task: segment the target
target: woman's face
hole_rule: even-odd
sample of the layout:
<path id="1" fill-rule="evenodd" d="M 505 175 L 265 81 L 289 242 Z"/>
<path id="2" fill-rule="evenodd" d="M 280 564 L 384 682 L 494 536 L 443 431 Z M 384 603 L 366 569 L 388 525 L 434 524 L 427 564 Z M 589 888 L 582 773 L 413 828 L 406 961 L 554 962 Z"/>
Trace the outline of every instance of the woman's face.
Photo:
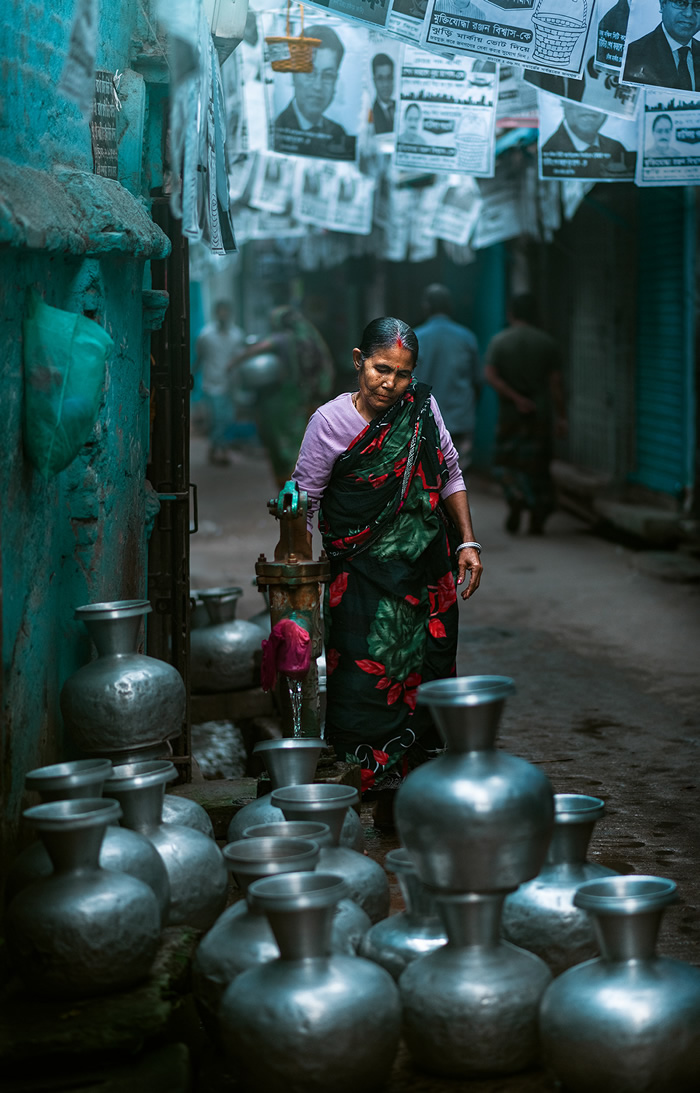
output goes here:
<path id="1" fill-rule="evenodd" d="M 406 347 L 395 345 L 378 350 L 363 362 L 359 348 L 353 349 L 353 359 L 358 372 L 359 392 L 357 407 L 360 412 L 366 411 L 372 417 L 390 406 L 401 398 L 412 381 L 413 355 Z"/>

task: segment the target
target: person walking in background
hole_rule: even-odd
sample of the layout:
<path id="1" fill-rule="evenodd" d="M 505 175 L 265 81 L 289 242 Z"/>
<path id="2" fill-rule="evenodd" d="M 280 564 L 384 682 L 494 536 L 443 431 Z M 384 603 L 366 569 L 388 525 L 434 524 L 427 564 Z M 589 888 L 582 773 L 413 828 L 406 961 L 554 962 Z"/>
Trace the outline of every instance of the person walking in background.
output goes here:
<path id="1" fill-rule="evenodd" d="M 422 304 L 428 320 L 414 331 L 419 341 L 420 355 L 416 371 L 417 378 L 431 386 L 433 394 L 441 409 L 443 419 L 458 452 L 460 469 L 466 470 L 471 462 L 477 402 L 482 383 L 480 362 L 476 337 L 470 330 L 452 319 L 452 296 L 445 285 L 434 283 L 425 288 Z"/>
<path id="2" fill-rule="evenodd" d="M 219 300 L 213 308 L 214 319 L 203 328 L 196 341 L 195 349 L 196 353 L 195 368 L 200 370 L 202 391 L 207 404 L 209 447 L 209 462 L 215 465 L 228 466 L 227 443 L 227 431 L 234 419 L 234 412 L 230 389 L 230 368 L 234 358 L 245 344 L 244 332 L 232 322 L 232 306 L 225 300 Z"/>
<path id="3" fill-rule="evenodd" d="M 558 432 L 563 434 L 567 427 L 561 375 L 561 357 L 556 341 L 537 328 L 536 304 L 533 295 L 521 294 L 511 300 L 508 315 L 510 326 L 491 340 L 486 353 L 485 379 L 499 395 L 499 418 L 493 473 L 501 481 L 509 511 L 505 527 L 510 534 L 518 533 L 523 509 L 530 513 L 529 534 L 542 534 L 548 517 L 556 508 L 556 496 L 550 472 L 554 415 Z"/>
<path id="4" fill-rule="evenodd" d="M 275 354 L 279 360 L 279 369 L 273 381 L 256 392 L 256 400 L 253 411 L 259 436 L 265 448 L 278 484 L 282 486 L 291 476 L 309 418 L 319 405 L 327 399 L 332 390 L 335 369 L 333 359 L 326 342 L 311 321 L 292 305 L 281 305 L 270 313 L 271 335 L 239 352 L 234 361 L 236 368 L 249 358 L 269 353 Z"/>

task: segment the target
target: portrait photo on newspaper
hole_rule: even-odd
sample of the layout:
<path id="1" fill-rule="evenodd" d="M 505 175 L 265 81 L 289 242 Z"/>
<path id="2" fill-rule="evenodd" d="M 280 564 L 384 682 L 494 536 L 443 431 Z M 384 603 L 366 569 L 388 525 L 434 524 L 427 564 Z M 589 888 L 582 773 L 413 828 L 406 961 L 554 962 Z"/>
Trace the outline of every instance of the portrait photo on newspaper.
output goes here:
<path id="1" fill-rule="evenodd" d="M 630 84 L 681 90 L 687 92 L 700 91 L 700 43 L 696 36 L 700 31 L 700 0 L 632 0 L 622 63 L 622 82 Z"/>
<path id="2" fill-rule="evenodd" d="M 312 49 L 312 71 L 277 71 L 268 63 L 266 74 L 266 95 L 270 150 L 282 154 L 332 160 L 355 161 L 358 153 L 358 137 L 367 117 L 367 97 L 363 90 L 367 36 L 365 29 L 337 18 L 332 19 L 308 8 L 314 12 L 314 21 L 305 20 L 303 37 L 317 40 L 319 44 Z M 269 15 L 263 18 L 266 38 L 284 38 L 286 30 L 286 16 Z M 268 62 L 273 59 L 277 43 L 268 43 Z M 301 26 L 292 20 L 293 35 L 298 35 Z"/>
<path id="3" fill-rule="evenodd" d="M 700 181 L 700 94 L 693 96 L 685 95 L 681 97 L 673 93 L 648 90 L 644 92 L 643 109 L 640 113 L 639 126 L 639 151 L 635 181 L 641 186 L 676 185 L 698 185 Z"/>
<path id="4" fill-rule="evenodd" d="M 635 171 L 637 134 L 634 120 L 625 120 L 582 104 L 559 98 L 540 92 L 539 96 L 540 128 L 538 144 L 539 162 L 539 177 L 543 179 L 564 178 L 592 179 L 609 182 L 633 180 Z"/>
<path id="5" fill-rule="evenodd" d="M 414 47 L 405 46 L 399 90 L 399 118 L 397 123 L 395 165 L 404 168 L 425 168 L 431 171 L 459 172 L 481 177 L 490 177 L 494 172 L 495 124 L 495 111 L 498 89 L 498 66 L 492 62 L 464 57 L 449 59 L 431 55 Z"/>

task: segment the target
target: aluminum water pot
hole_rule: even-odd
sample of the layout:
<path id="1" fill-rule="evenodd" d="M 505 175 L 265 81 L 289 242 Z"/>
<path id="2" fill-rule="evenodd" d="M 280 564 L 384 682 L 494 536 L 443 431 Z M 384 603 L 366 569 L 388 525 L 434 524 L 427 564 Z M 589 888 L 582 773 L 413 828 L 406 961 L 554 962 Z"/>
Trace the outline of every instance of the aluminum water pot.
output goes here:
<path id="1" fill-rule="evenodd" d="M 438 679 L 418 687 L 417 703 L 429 706 L 448 751 L 412 771 L 397 792 L 395 809 L 397 826 L 401 839 L 413 857 L 419 877 L 431 887 L 461 891 L 510 890 L 537 875 L 543 865 L 552 830 L 554 813 L 552 788 L 547 777 L 531 764 L 495 748 L 496 732 L 506 697 L 514 692 L 513 680 L 496 675 Z"/>
<path id="2" fill-rule="evenodd" d="M 333 951 L 349 955 L 360 954 L 362 941 L 372 925 L 369 916 L 355 901 L 349 898 L 343 898 L 335 905 L 332 932 Z M 258 825 L 245 830 L 244 838 L 276 837 L 310 839 L 321 848 L 333 846 L 330 829 L 327 824 L 309 821 L 282 821 L 277 823 Z"/>
<path id="3" fill-rule="evenodd" d="M 269 773 L 272 790 L 294 785 L 310 783 L 314 776 L 319 757 L 327 745 L 319 738 L 298 737 L 258 741 L 252 752 L 262 759 Z M 273 804 L 271 791 L 246 805 L 231 819 L 227 833 L 227 842 L 239 841 L 248 827 L 257 825 L 284 821 L 284 816 L 281 810 Z M 348 809 L 343 821 L 340 840 L 343 845 L 359 851 L 363 849 L 364 839 L 361 822 L 354 809 Z"/>
<path id="4" fill-rule="evenodd" d="M 183 680 L 175 668 L 163 661 L 138 653 L 137 648 L 142 618 L 152 610 L 150 602 L 141 600 L 128 600 L 84 605 L 76 610 L 75 617 L 83 621 L 98 652 L 97 658 L 74 673 L 63 685 L 60 701 L 63 718 L 77 747 L 85 754 L 115 757 L 152 747 L 181 733 L 185 712 L 185 688 Z"/>
<path id="5" fill-rule="evenodd" d="M 227 891 L 227 874 L 221 851 L 212 839 L 193 828 L 162 822 L 162 810 L 165 784 L 177 777 L 173 764 L 166 761 L 152 761 L 115 767 L 105 786 L 105 792 L 119 801 L 123 811 L 123 825 L 137 831 L 149 840 L 161 856 L 168 874 L 171 895 L 167 924 L 191 926 L 200 929 L 209 929 L 224 908 Z"/>
<path id="6" fill-rule="evenodd" d="M 277 958 L 279 950 L 266 916 L 243 900 L 226 909 L 202 939 L 195 953 L 192 968 L 192 989 L 202 1019 L 208 1032 L 218 1042 L 218 1013 L 223 993 L 236 976 L 246 969 Z M 281 873 L 313 870 L 320 852 L 316 843 L 306 839 L 262 837 L 231 844 L 223 850 L 226 863 L 244 894 L 254 880 Z"/>
<path id="7" fill-rule="evenodd" d="M 409 963 L 445 945 L 447 938 L 444 926 L 439 916 L 433 895 L 423 884 L 417 876 L 414 864 L 408 852 L 403 847 L 388 852 L 385 861 L 385 869 L 397 875 L 406 906 L 406 910 L 390 916 L 374 925 L 365 936 L 360 947 L 360 955 L 385 967 L 397 981 Z"/>
<path id="8" fill-rule="evenodd" d="M 332 874 L 290 873 L 254 882 L 249 889 L 250 902 L 267 915 L 280 949 L 280 958 L 240 974 L 225 991 L 220 1010 L 220 1027 L 224 1050 L 248 1088 L 273 1093 L 354 1093 L 360 1089 L 369 1093 L 384 1089 L 399 1044 L 400 1008 L 397 987 L 386 970 L 364 959 L 329 953 L 334 904 L 348 892 L 342 879 Z"/>
<path id="9" fill-rule="evenodd" d="M 502 923 L 503 934 L 510 941 L 537 954 L 547 963 L 555 976 L 567 968 L 598 955 L 599 950 L 590 915 L 574 904 L 575 891 L 585 881 L 615 874 L 614 870 L 585 860 L 595 822 L 604 814 L 604 803 L 600 798 L 576 794 L 555 794 L 555 826 L 544 866 L 536 878 L 522 885 L 505 899 Z"/>
<path id="10" fill-rule="evenodd" d="M 500 919 L 504 893 L 463 893 L 442 891 L 434 895 L 448 935 L 448 944 L 408 964 L 399 981 L 404 1020 L 404 1041 L 417 1066 L 436 1075 L 467 1078 L 513 1073 L 526 1068 L 538 1061 L 539 1047 L 537 1020 L 540 1001 L 552 975 L 541 959 L 500 939 Z"/>
<path id="11" fill-rule="evenodd" d="M 105 830 L 99 853 L 100 868 L 126 873 L 151 886 L 157 899 L 162 923 L 166 920 L 170 898 L 170 889 L 168 877 L 163 861 L 153 845 L 142 835 L 122 827 L 114 820 Z M 59 800 L 74 800 L 100 797 L 105 781 L 113 767 L 108 759 L 86 759 L 47 766 L 30 771 L 25 778 L 25 788 L 39 793 L 43 803 Z M 23 887 L 53 873 L 53 864 L 44 843 L 40 840 L 23 849 L 9 869 L 6 887 L 6 898 L 10 901 Z"/>
<path id="12" fill-rule="evenodd" d="M 329 826 L 333 845 L 321 848 L 318 871 L 333 873 L 343 878 L 347 884 L 349 897 L 367 913 L 373 924 L 388 916 L 390 900 L 389 887 L 385 872 L 372 858 L 338 844 L 347 810 L 359 800 L 359 794 L 355 788 L 336 784 L 321 784 L 292 785 L 272 792 L 272 800 L 282 811 L 287 820 L 317 820 Z"/>
<path id="13" fill-rule="evenodd" d="M 259 685 L 259 672 L 264 632 L 252 623 L 236 618 L 237 603 L 242 593 L 240 586 L 200 590 L 198 594 L 208 612 L 209 624 L 192 630 L 190 636 L 191 670 L 192 688 L 195 693 L 210 693 L 241 690 Z"/>
<path id="14" fill-rule="evenodd" d="M 164 797 L 162 815 L 163 823 L 170 823 L 193 828 L 211 838 L 215 838 L 212 822 L 206 810 L 198 803 L 188 798 L 166 793 Z"/>
<path id="15" fill-rule="evenodd" d="M 655 955 L 656 938 L 665 907 L 676 899 L 676 885 L 670 880 L 649 875 L 613 876 L 587 881 L 578 888 L 574 903 L 593 917 L 602 956 L 567 970 L 551 984 L 542 1001 L 540 1020 L 544 1065 L 572 1093 L 697 1093 L 700 1080 L 700 970 L 686 964 Z"/>
<path id="16" fill-rule="evenodd" d="M 26 887 L 11 901 L 5 922 L 8 958 L 31 993 L 62 998 L 102 994 L 131 987 L 147 975 L 159 944 L 161 917 L 155 894 L 148 885 L 128 874 L 104 869 L 99 864 L 100 845 L 107 826 L 121 815 L 118 802 L 95 797 L 71 801 L 55 801 L 35 806 L 23 812 L 24 818 L 38 830 L 53 863 L 53 874 Z"/>

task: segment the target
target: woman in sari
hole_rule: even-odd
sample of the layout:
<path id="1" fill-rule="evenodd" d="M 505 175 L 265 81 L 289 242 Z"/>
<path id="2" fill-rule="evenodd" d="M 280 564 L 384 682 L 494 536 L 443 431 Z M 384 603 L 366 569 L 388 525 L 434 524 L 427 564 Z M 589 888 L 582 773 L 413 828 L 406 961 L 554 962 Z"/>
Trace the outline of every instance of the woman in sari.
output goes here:
<path id="1" fill-rule="evenodd" d="M 469 579 L 461 595 L 466 600 L 477 590 L 482 572 L 479 544 L 475 542 L 465 485 L 458 464 L 458 456 L 428 386 L 414 381 L 412 374 L 418 355 L 418 341 L 411 327 L 396 318 L 379 318 L 370 323 L 353 355 L 359 390 L 341 395 L 320 407 L 309 421 L 293 476 L 309 500 L 309 538 L 313 514 L 319 509 L 319 525 L 332 572 L 325 599 L 327 681 L 326 737 L 340 758 L 360 764 L 363 789 L 395 789 L 411 768 L 430 757 L 440 744 L 427 709 L 416 705 L 416 689 L 423 681 L 455 675 L 458 622 L 457 586 Z"/>

